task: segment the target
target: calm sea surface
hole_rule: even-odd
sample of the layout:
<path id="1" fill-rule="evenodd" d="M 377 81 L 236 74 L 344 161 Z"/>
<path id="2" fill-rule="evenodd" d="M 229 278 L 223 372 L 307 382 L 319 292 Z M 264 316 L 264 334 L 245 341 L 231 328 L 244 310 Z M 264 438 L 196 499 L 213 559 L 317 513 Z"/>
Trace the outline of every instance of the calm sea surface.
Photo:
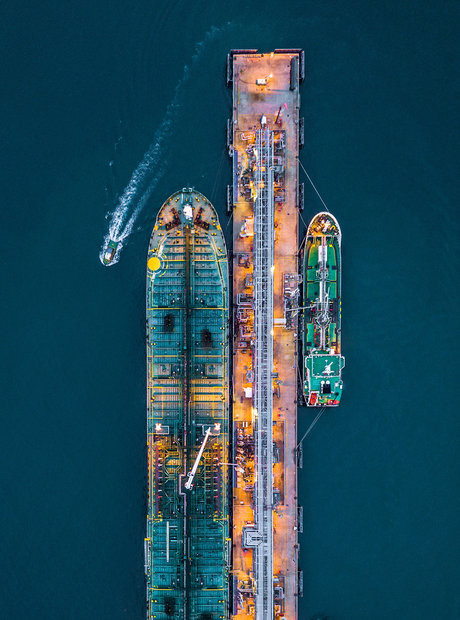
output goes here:
<path id="1" fill-rule="evenodd" d="M 306 592 L 300 602 L 300 620 L 322 611 L 331 620 L 460 619 L 459 456 L 459 330 L 458 61 L 459 3 L 451 1 L 412 2 L 326 1 L 209 2 L 6 0 L 0 6 L 1 302 L 0 443 L 0 616 L 9 620 L 135 620 L 144 618 L 143 544 L 146 491 L 144 329 L 145 256 L 153 220 L 162 201 L 177 188 L 191 184 L 213 200 L 226 227 L 224 199 L 231 168 L 224 150 L 226 120 L 230 113 L 231 95 L 224 82 L 225 53 L 233 47 L 304 47 L 308 74 L 301 91 L 307 143 L 300 157 L 343 230 L 343 346 L 346 357 L 344 398 L 339 409 L 326 413 L 304 443 L 304 467 L 299 472 L 299 496 L 305 515 L 300 551 Z M 107 270 L 98 255 L 110 226 L 125 238 L 119 262 Z M 305 220 L 322 208 L 311 187 L 306 184 Z M 315 414 L 299 410 L 299 433 L 303 433 Z"/>

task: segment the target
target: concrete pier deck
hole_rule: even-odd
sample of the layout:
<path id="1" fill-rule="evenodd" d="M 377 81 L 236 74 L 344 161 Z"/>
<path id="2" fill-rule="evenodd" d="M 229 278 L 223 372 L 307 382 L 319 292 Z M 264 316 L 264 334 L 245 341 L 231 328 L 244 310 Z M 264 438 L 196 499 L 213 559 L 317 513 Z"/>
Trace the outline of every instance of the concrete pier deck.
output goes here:
<path id="1" fill-rule="evenodd" d="M 254 408 L 252 398 L 253 377 L 254 313 L 251 306 L 253 261 L 253 208 L 254 188 L 248 187 L 244 174 L 248 164 L 248 149 L 257 130 L 261 128 L 261 117 L 266 116 L 266 126 L 275 133 L 275 164 L 284 171 L 275 177 L 274 203 L 275 229 L 274 261 L 273 394 L 273 433 L 274 449 L 273 488 L 276 499 L 273 503 L 273 536 L 274 618 L 292 620 L 297 619 L 298 581 L 298 525 L 296 445 L 297 439 L 297 317 L 285 314 L 286 287 L 295 288 L 298 274 L 298 204 L 299 90 L 300 50 L 288 50 L 265 54 L 234 51 L 229 58 L 228 78 L 233 88 L 233 114 L 231 128 L 233 159 L 233 328 L 233 436 L 235 472 L 233 478 L 233 619 L 238 620 L 255 618 L 254 592 L 257 584 L 253 570 L 253 552 L 249 545 L 243 546 L 243 529 L 254 524 L 253 499 L 254 472 L 253 439 Z"/>

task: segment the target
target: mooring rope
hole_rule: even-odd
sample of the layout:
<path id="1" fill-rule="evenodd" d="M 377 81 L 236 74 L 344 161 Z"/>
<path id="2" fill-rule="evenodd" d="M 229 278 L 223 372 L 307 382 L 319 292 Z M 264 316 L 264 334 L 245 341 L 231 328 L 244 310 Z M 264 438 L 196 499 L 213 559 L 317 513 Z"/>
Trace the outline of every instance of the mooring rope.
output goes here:
<path id="1" fill-rule="evenodd" d="M 308 173 L 299 158 L 297 156 L 297 159 L 302 169 L 306 175 L 309 181 L 320 200 L 327 211 L 329 211 L 327 206 L 325 202 L 319 192 Z"/>
<path id="2" fill-rule="evenodd" d="M 317 415 L 304 434 L 302 438 L 297 445 L 297 450 L 306 437 L 311 431 L 327 408 L 323 407 Z"/>

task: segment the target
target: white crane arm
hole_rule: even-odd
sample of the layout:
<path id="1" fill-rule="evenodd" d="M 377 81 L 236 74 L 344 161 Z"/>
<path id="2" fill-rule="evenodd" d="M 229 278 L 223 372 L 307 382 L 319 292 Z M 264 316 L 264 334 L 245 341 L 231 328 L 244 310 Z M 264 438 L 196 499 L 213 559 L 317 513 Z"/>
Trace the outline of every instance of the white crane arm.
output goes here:
<path id="1" fill-rule="evenodd" d="M 200 461 L 206 445 L 208 439 L 211 433 L 211 427 L 209 427 L 206 433 L 199 451 L 193 466 L 192 470 L 187 475 L 187 480 L 185 483 L 185 489 L 190 490 L 192 487 L 193 481 Z"/>

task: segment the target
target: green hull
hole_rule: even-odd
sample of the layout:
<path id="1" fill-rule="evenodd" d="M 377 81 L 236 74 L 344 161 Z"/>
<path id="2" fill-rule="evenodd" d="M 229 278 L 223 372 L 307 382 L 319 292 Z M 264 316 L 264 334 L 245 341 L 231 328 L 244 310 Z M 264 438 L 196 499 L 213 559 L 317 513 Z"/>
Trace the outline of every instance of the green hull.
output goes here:
<path id="1" fill-rule="evenodd" d="M 229 418 L 228 411 L 228 266 L 225 242 L 215 210 L 203 195 L 190 189 L 183 189 L 170 197 L 160 209 L 150 241 L 147 264 L 147 421 L 149 490 L 145 562 L 147 589 L 147 619 L 176 620 L 228 619 L 229 615 L 229 570 L 231 545 L 229 537 L 228 466 Z M 212 429 L 198 465 L 191 490 L 186 489 L 187 474 L 191 471 L 208 429 Z"/>
<path id="2" fill-rule="evenodd" d="M 341 233 L 337 220 L 329 213 L 323 212 L 316 215 L 310 223 L 306 236 L 303 263 L 303 355 L 304 394 L 308 406 L 337 406 L 340 401 L 343 387 L 342 370 L 345 364 L 345 359 L 341 354 Z"/>

